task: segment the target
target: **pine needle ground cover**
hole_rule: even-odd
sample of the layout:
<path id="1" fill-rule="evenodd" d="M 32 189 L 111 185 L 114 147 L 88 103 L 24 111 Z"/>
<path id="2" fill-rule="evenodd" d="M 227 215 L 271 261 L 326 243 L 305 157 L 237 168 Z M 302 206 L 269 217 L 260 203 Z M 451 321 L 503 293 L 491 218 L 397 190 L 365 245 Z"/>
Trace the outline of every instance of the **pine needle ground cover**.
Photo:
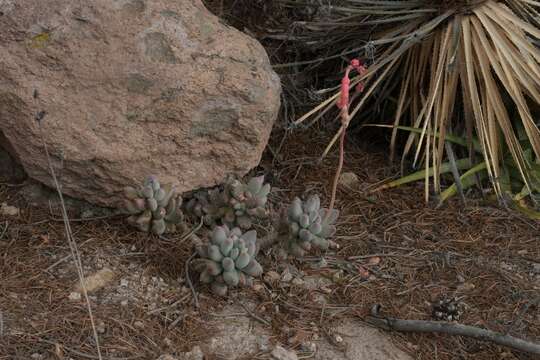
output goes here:
<path id="1" fill-rule="evenodd" d="M 321 265 L 321 256 L 311 256 L 289 264 L 303 273 L 305 278 L 325 278 L 325 287 L 308 290 L 299 286 L 256 279 L 262 290 L 239 288 L 231 290 L 232 300 L 256 305 L 249 310 L 270 322 L 265 328 L 272 340 L 299 351 L 299 358 L 311 356 L 300 352 L 301 341 L 330 338 L 336 334 L 334 328 L 348 319 L 363 320 L 374 304 L 380 304 L 389 317 L 432 320 L 432 304 L 456 297 L 462 308 L 459 323 L 486 328 L 533 341 L 540 337 L 540 325 L 537 299 L 540 275 L 535 264 L 540 255 L 536 240 L 540 225 L 522 216 L 470 200 L 465 208 L 455 199 L 450 199 L 447 206 L 437 209 L 426 208 L 419 198 L 424 190 L 419 186 L 407 186 L 369 195 L 369 190 L 396 172 L 396 168 L 381 165 L 387 155 L 365 143 L 361 147 L 348 141 L 343 171 L 358 174 L 358 185 L 352 188 L 338 187 L 337 206 L 341 211 L 334 240 L 340 245 L 338 250 L 324 253 L 325 265 Z M 91 274 L 103 267 L 111 269 L 117 276 L 112 283 L 93 294 L 91 299 L 104 358 L 123 358 L 158 359 L 162 354 L 184 352 L 210 340 L 218 330 L 211 325 L 229 301 L 213 296 L 198 279 L 195 268 L 191 272 L 195 288 L 199 294 L 200 310 L 196 309 L 193 298 L 185 282 L 185 264 L 193 250 L 190 241 L 180 241 L 184 234 L 163 238 L 136 231 L 120 217 L 72 221 L 73 231 L 77 236 L 86 274 Z M 16 218 L 0 215 L 0 304 L 3 320 L 3 334 L 0 338 L 0 357 L 28 359 L 35 353 L 43 354 L 45 358 L 91 358 L 96 353 L 84 303 L 69 298 L 77 279 L 70 256 L 58 207 L 30 208 L 24 199 L 22 188 L 0 185 L 0 201 L 20 208 L 22 215 Z M 272 169 L 272 186 L 279 190 L 271 201 L 288 202 L 301 193 L 320 193 L 328 200 L 337 154 L 332 153 L 320 164 L 312 147 L 326 145 L 331 137 L 313 129 L 282 141 L 281 136 L 274 136 L 271 146 L 276 149 L 283 143 L 277 159 L 268 151 L 261 166 Z M 469 338 L 430 334 L 406 334 L 391 332 L 392 341 L 415 359 L 426 360 L 474 359 L 479 360 L 505 359 L 528 360 L 536 357 Z M 265 272 L 284 272 L 283 264 L 269 256 L 263 256 Z M 346 340 L 348 333 L 337 333 Z M 254 326 L 261 323 L 252 318 Z"/>

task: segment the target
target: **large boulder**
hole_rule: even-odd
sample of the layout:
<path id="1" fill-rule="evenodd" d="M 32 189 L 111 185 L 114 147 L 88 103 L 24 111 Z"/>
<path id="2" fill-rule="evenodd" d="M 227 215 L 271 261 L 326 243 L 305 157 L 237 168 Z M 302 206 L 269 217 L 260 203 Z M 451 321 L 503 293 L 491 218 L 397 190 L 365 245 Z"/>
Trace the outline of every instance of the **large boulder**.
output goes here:
<path id="1" fill-rule="evenodd" d="M 0 131 L 8 141 L 13 157 L 20 160 L 28 176 L 53 187 L 42 143 L 42 137 L 48 148 L 64 193 L 103 206 L 115 205 L 124 186 L 136 184 L 150 174 L 158 176 L 162 182 L 176 183 L 180 191 L 218 184 L 230 173 L 242 175 L 258 164 L 278 112 L 281 89 L 279 79 L 272 69 L 265 51 L 257 41 L 226 25 L 209 13 L 199 0 L 0 0 Z M 45 114 L 39 127 L 36 116 Z"/>

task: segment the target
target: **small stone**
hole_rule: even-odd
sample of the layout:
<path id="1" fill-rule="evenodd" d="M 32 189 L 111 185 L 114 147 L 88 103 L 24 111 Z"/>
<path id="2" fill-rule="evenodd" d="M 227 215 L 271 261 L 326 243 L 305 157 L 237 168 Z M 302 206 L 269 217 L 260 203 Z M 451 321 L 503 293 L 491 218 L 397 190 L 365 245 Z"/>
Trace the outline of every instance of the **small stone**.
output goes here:
<path id="1" fill-rule="evenodd" d="M 178 360 L 204 360 L 204 355 L 200 347 L 198 346 L 194 346 L 191 351 L 186 353 L 180 354 Z"/>
<path id="2" fill-rule="evenodd" d="M 325 258 L 321 258 L 319 261 L 312 265 L 313 268 L 317 269 L 326 268 L 328 265 L 327 260 L 326 262 Z"/>
<path id="3" fill-rule="evenodd" d="M 338 343 L 338 344 L 343 342 L 343 338 L 341 336 L 336 334 L 334 337 L 335 342 Z"/>
<path id="4" fill-rule="evenodd" d="M 129 283 L 129 280 L 125 279 L 121 279 L 120 284 L 121 287 L 128 287 Z"/>
<path id="5" fill-rule="evenodd" d="M 101 321 L 101 322 L 98 323 L 96 327 L 97 332 L 101 334 L 105 333 L 106 329 L 105 327 L 105 323 Z"/>
<path id="6" fill-rule="evenodd" d="M 465 278 L 461 275 L 459 273 L 456 277 L 457 281 L 462 284 L 465 282 Z"/>
<path id="7" fill-rule="evenodd" d="M 292 281 L 292 284 L 295 286 L 301 287 L 305 285 L 303 284 L 305 283 L 302 279 L 298 278 L 294 278 Z"/>
<path id="8" fill-rule="evenodd" d="M 310 353 L 315 353 L 317 349 L 317 344 L 311 341 L 306 341 L 301 344 L 301 347 L 303 351 L 312 352 Z"/>
<path id="9" fill-rule="evenodd" d="M 336 250 L 340 249 L 340 245 L 332 240 L 328 240 L 329 248 L 335 250 Z"/>
<path id="10" fill-rule="evenodd" d="M 179 360 L 179 359 L 169 354 L 166 354 L 162 355 L 158 358 L 156 359 L 159 360 Z"/>
<path id="11" fill-rule="evenodd" d="M 264 280 L 270 283 L 276 282 L 279 281 L 280 277 L 280 274 L 274 271 L 268 271 L 264 276 Z"/>
<path id="12" fill-rule="evenodd" d="M 279 360 L 298 360 L 298 358 L 295 352 L 286 350 L 286 349 L 278 345 L 272 350 L 271 355 L 272 359 Z"/>
<path id="13" fill-rule="evenodd" d="M 94 211 L 90 209 L 85 209 L 87 210 L 82 211 L 80 216 L 81 216 L 82 219 L 87 219 L 91 218 L 95 216 Z"/>
<path id="14" fill-rule="evenodd" d="M 343 271 L 341 270 L 337 270 L 339 271 L 335 271 L 332 275 L 332 280 L 335 282 L 339 281 L 342 277 L 343 279 Z"/>
<path id="15" fill-rule="evenodd" d="M 8 205 L 7 203 L 3 202 L 0 206 L 0 215 L 11 216 L 18 216 L 20 212 L 20 211 L 17 207 Z"/>
<path id="16" fill-rule="evenodd" d="M 69 300 L 76 301 L 82 300 L 81 299 L 81 293 L 77 292 L 71 292 L 69 295 Z"/>
<path id="17" fill-rule="evenodd" d="M 265 287 L 261 284 L 257 283 L 252 286 L 253 290 L 257 292 L 261 292 L 264 288 Z"/>
<path id="18" fill-rule="evenodd" d="M 287 268 L 285 271 L 283 271 L 281 278 L 282 281 L 287 283 L 291 281 L 293 279 L 293 275 L 291 273 Z"/>
<path id="19" fill-rule="evenodd" d="M 123 300 L 122 300 L 120 304 L 122 305 L 120 306 L 126 306 L 128 305 L 128 301 L 129 300 L 125 299 Z"/>
<path id="20" fill-rule="evenodd" d="M 308 276 L 304 277 L 303 281 L 304 281 L 303 287 L 308 290 L 317 290 L 323 287 L 331 286 L 332 282 L 331 280 L 321 276 L 315 275 L 311 275 L 313 276 Z"/>
<path id="21" fill-rule="evenodd" d="M 144 328 L 144 324 L 143 322 L 138 320 L 139 321 L 135 321 L 133 325 L 135 325 L 133 326 L 140 329 Z"/>
<path id="22" fill-rule="evenodd" d="M 348 188 L 354 188 L 358 186 L 359 182 L 358 176 L 354 173 L 350 172 L 345 172 L 340 175 L 338 183 L 340 186 Z"/>
<path id="23" fill-rule="evenodd" d="M 264 335 L 257 337 L 257 344 L 259 351 L 264 352 L 270 351 L 269 350 L 270 340 L 269 336 L 265 335 Z"/>
<path id="24" fill-rule="evenodd" d="M 97 290 L 107 285 L 114 279 L 115 275 L 111 269 L 107 268 L 103 268 L 95 273 L 86 277 L 84 280 L 85 286 L 87 292 L 92 292 Z M 80 284 L 75 285 L 75 290 L 79 292 L 83 292 Z"/>
<path id="25" fill-rule="evenodd" d="M 31 356 L 32 359 L 35 360 L 41 360 L 45 357 L 42 354 L 38 353 L 33 353 Z"/>
<path id="26" fill-rule="evenodd" d="M 468 283 L 466 282 L 457 286 L 457 291 L 460 292 L 467 292 L 475 289 L 475 285 L 472 283 Z"/>
<path id="27" fill-rule="evenodd" d="M 320 289 L 320 291 L 326 294 L 331 294 L 332 292 L 332 291 L 329 287 L 325 286 L 321 286 Z"/>

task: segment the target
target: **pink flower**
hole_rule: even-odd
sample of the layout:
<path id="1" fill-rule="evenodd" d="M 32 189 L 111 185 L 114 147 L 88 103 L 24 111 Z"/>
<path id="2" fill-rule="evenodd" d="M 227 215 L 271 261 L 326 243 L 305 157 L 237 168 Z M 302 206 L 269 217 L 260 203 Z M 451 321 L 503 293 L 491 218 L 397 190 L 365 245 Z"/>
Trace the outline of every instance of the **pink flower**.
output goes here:
<path id="1" fill-rule="evenodd" d="M 337 103 L 338 109 L 343 109 L 348 106 L 349 102 L 350 82 L 349 75 L 352 70 L 356 70 L 359 75 L 362 76 L 366 73 L 367 69 L 363 63 L 358 59 L 352 59 L 349 66 L 346 68 L 344 76 L 341 81 L 340 99 Z M 355 88 L 355 92 L 361 92 L 364 90 L 364 86 L 363 82 L 359 82 Z"/>
<path id="2" fill-rule="evenodd" d="M 338 108 L 342 109 L 348 105 L 349 101 L 350 80 L 348 75 L 349 73 L 349 69 L 348 71 L 347 69 L 346 74 L 342 79 L 341 84 L 341 93 L 340 98 L 337 104 Z"/>

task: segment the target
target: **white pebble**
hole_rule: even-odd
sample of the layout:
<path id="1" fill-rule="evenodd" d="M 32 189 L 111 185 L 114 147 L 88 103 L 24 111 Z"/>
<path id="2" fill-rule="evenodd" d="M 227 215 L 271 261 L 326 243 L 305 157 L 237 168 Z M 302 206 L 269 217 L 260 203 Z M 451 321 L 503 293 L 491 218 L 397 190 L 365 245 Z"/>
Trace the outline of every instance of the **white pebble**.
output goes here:
<path id="1" fill-rule="evenodd" d="M 71 292 L 69 295 L 69 299 L 73 301 L 76 301 L 81 300 L 81 294 L 78 292 Z"/>

